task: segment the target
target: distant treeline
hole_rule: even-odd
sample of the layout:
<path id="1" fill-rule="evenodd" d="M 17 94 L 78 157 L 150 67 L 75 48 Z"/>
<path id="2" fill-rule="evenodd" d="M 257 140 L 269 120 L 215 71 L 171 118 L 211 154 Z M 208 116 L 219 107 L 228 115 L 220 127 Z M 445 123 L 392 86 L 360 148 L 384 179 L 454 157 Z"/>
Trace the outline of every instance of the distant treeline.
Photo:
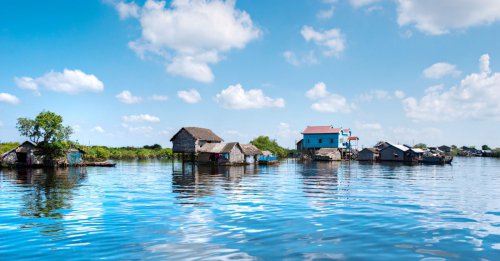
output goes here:
<path id="1" fill-rule="evenodd" d="M 172 148 L 163 148 L 157 144 L 151 146 L 147 145 L 141 148 L 133 147 L 125 147 L 111 148 L 104 146 L 89 146 L 91 147 L 79 146 L 79 147 L 86 152 L 85 155 L 85 161 L 97 161 L 109 159 L 139 159 L 162 158 L 169 159 L 173 157 Z"/>

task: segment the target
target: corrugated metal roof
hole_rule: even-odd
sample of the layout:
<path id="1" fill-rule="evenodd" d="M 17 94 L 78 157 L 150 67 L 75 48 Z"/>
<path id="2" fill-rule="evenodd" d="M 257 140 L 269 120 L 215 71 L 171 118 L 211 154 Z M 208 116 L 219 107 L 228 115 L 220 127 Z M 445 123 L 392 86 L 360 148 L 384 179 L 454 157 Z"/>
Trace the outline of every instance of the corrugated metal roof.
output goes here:
<path id="1" fill-rule="evenodd" d="M 236 142 L 233 142 L 229 143 L 207 143 L 202 146 L 199 151 L 199 152 L 212 153 L 230 153 L 231 151 L 234 147 L 235 146 L 240 145 Z"/>
<path id="2" fill-rule="evenodd" d="M 333 133 L 339 133 L 341 130 L 341 128 L 335 128 L 331 126 L 307 126 L 305 130 L 301 133 L 306 134 L 323 134 L 328 133 L 326 134 Z"/>
<path id="3" fill-rule="evenodd" d="M 404 152 L 408 150 L 409 150 L 409 148 L 403 145 L 394 144 L 389 142 L 385 142 L 391 146 L 395 147 Z"/>
<path id="4" fill-rule="evenodd" d="M 359 137 L 355 136 L 352 136 L 348 137 L 348 140 L 359 140 Z"/>

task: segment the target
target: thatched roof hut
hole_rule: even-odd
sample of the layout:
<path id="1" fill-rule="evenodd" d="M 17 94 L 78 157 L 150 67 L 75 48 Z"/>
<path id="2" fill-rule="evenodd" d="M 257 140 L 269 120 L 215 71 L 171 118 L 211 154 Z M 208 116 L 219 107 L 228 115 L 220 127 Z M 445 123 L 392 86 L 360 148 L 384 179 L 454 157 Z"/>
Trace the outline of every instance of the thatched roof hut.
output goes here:
<path id="1" fill-rule="evenodd" d="M 169 141 L 173 142 L 173 153 L 197 153 L 201 147 L 207 143 L 219 143 L 224 140 L 217 135 L 211 130 L 205 128 L 193 127 L 182 127 Z"/>

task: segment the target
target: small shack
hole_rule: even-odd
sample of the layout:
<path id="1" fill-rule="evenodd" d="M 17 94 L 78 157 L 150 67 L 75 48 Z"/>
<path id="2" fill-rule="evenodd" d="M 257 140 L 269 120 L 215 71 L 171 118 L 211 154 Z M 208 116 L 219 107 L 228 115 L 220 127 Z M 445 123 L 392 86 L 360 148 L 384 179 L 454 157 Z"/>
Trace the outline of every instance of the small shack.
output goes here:
<path id="1" fill-rule="evenodd" d="M 365 148 L 359 152 L 358 155 L 358 160 L 361 161 L 377 161 L 379 157 L 379 150 L 375 148 Z"/>
<path id="2" fill-rule="evenodd" d="M 2 165 L 11 166 L 17 165 L 24 166 L 39 166 L 43 165 L 43 156 L 39 154 L 39 150 L 35 144 L 29 141 L 25 141 L 17 147 L 12 149 L 1 156 L 1 161 Z"/>
<path id="3" fill-rule="evenodd" d="M 77 148 L 71 148 L 66 151 L 66 157 L 68 165 L 73 166 L 78 166 L 83 164 L 84 162 L 84 155 L 87 153 L 81 149 Z"/>
<path id="4" fill-rule="evenodd" d="M 262 155 L 262 152 L 256 147 L 252 144 L 240 144 L 241 147 L 243 151 L 243 153 L 245 157 L 245 163 L 248 164 L 252 164 L 256 163 L 258 159 L 256 158 L 260 155 Z"/>
<path id="5" fill-rule="evenodd" d="M 200 163 L 207 163 L 219 165 L 232 165 L 243 164 L 245 161 L 245 157 L 243 153 L 243 150 L 239 143 L 235 142 L 229 143 L 205 143 L 198 151 L 198 157 L 197 161 Z"/>
<path id="6" fill-rule="evenodd" d="M 208 143 L 220 143 L 224 140 L 217 135 L 211 130 L 205 128 L 193 127 L 182 127 L 170 140 L 173 144 L 172 151 L 173 149 L 173 153 L 183 153 L 183 161 L 184 159 L 184 154 L 188 154 L 192 157 L 189 159 L 194 161 L 196 155 L 199 151 L 202 146 Z"/>
<path id="7" fill-rule="evenodd" d="M 318 150 L 317 150 L 313 157 L 314 160 L 319 161 L 337 161 L 341 160 L 341 154 L 339 150 L 340 149 L 332 148 L 322 148 Z"/>
<path id="8" fill-rule="evenodd" d="M 383 161 L 393 161 L 404 162 L 405 160 L 405 153 L 410 150 L 409 148 L 403 145 L 398 145 L 387 142 L 386 143 L 387 147 L 384 148 L 380 150 L 380 160 Z"/>

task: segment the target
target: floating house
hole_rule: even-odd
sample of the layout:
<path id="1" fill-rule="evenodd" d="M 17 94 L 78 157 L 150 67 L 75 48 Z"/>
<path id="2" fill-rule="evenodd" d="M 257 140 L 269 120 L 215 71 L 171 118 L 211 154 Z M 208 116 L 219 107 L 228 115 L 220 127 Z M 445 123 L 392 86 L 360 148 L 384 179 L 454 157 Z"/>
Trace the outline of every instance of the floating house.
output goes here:
<path id="1" fill-rule="evenodd" d="M 379 157 L 379 150 L 375 148 L 365 148 L 359 152 L 358 155 L 358 160 L 361 161 L 377 161 Z"/>
<path id="2" fill-rule="evenodd" d="M 244 164 L 245 160 L 245 156 L 242 148 L 239 143 L 235 142 L 231 142 L 229 143 L 206 143 L 198 149 L 198 154 L 197 161 L 200 163 L 207 163 L 219 165 L 231 165 Z"/>
<path id="3" fill-rule="evenodd" d="M 419 162 L 422 160 L 424 152 L 422 149 L 413 148 L 407 145 L 397 145 L 389 142 L 385 142 L 386 147 L 380 150 L 380 161 L 386 161 L 409 162 Z"/>
<path id="4" fill-rule="evenodd" d="M 78 148 L 71 148 L 66 151 L 66 157 L 68 165 L 72 166 L 76 166 L 83 165 L 84 163 L 84 155 L 86 154 L 85 151 L 82 150 Z"/>
<path id="5" fill-rule="evenodd" d="M 245 163 L 248 164 L 253 164 L 257 162 L 259 154 L 260 155 L 262 155 L 262 152 L 256 147 L 252 144 L 240 144 L 241 148 L 242 148 L 245 159 Z"/>
<path id="6" fill-rule="evenodd" d="M 224 140 L 217 135 L 211 130 L 205 128 L 193 127 L 182 127 L 170 140 L 173 144 L 173 153 L 189 154 L 192 156 L 191 160 L 194 160 L 195 156 L 205 144 L 216 143 L 220 143 Z"/>
<path id="7" fill-rule="evenodd" d="M 11 166 L 43 166 L 43 156 L 39 154 L 39 150 L 35 144 L 29 141 L 25 141 L 17 147 L 12 149 L 9 151 L 1 155 L 1 161 L 2 165 Z"/>
<path id="8" fill-rule="evenodd" d="M 380 150 L 380 160 L 383 161 L 393 161 L 404 162 L 405 160 L 405 153 L 410 150 L 409 149 L 409 148 L 403 145 L 398 145 L 387 142 L 386 142 L 388 146 Z"/>
<path id="9" fill-rule="evenodd" d="M 440 146 L 437 148 L 445 153 L 451 153 L 451 147 L 444 145 Z"/>
<path id="10" fill-rule="evenodd" d="M 303 136 L 301 143 L 297 145 L 298 150 L 300 144 L 301 151 L 312 154 L 315 154 L 317 150 L 324 148 L 348 149 L 352 148 L 352 142 L 359 140 L 359 138 L 350 134 L 352 134 L 350 129 L 336 128 L 332 126 L 307 126 L 305 130 L 302 132 Z"/>
<path id="11" fill-rule="evenodd" d="M 265 165 L 274 164 L 278 163 L 278 157 L 273 155 L 272 152 L 268 151 L 262 151 L 262 156 L 261 154 L 258 158 L 258 164 L 261 165 Z"/>
<path id="12" fill-rule="evenodd" d="M 296 144 L 296 150 L 300 152 L 304 150 L 303 141 L 303 139 L 299 140 Z"/>

